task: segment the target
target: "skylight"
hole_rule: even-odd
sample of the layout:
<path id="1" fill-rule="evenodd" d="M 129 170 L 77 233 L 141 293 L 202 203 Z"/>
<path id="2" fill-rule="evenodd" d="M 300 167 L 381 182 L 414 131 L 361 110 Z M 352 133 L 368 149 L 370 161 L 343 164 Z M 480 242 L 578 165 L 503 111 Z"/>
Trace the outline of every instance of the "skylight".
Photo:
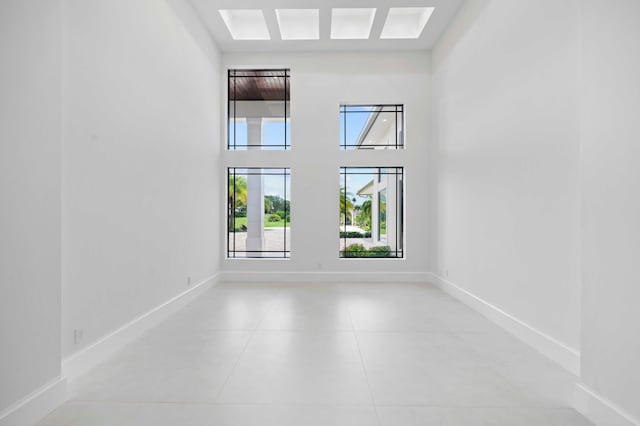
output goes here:
<path id="1" fill-rule="evenodd" d="M 376 10 L 375 8 L 332 8 L 331 35 L 331 39 L 368 39 L 369 37 Z"/>
<path id="2" fill-rule="evenodd" d="M 262 10 L 256 9 L 247 9 L 243 10 L 218 10 L 227 27 L 231 35 L 234 40 L 270 40 L 270 35 L 264 17 Z"/>
<path id="3" fill-rule="evenodd" d="M 430 7 L 403 7 L 401 8 L 390 8 L 381 34 L 380 38 L 385 39 L 414 39 L 419 38 L 427 22 L 436 8 Z"/>
<path id="4" fill-rule="evenodd" d="M 275 9 L 276 15 L 282 40 L 319 40 L 319 9 Z"/>

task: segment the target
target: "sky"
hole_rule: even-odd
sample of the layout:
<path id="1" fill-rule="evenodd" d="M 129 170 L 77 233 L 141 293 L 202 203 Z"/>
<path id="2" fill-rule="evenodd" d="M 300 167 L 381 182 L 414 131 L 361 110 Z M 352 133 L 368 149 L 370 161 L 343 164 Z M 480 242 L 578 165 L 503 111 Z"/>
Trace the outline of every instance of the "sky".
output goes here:
<path id="1" fill-rule="evenodd" d="M 291 186 L 290 175 L 286 177 L 286 198 L 284 193 L 285 189 L 285 180 L 283 176 L 272 176 L 268 175 L 264 177 L 264 195 L 276 195 L 284 199 L 291 200 Z"/>
<path id="2" fill-rule="evenodd" d="M 341 168 L 340 183 L 340 187 L 343 187 L 346 177 L 346 188 L 349 199 L 356 198 L 355 205 L 361 205 L 362 203 L 371 198 L 357 195 L 357 191 L 359 190 L 372 180 L 373 180 L 375 175 L 374 173 L 375 169 L 369 168 L 363 168 L 357 169 L 353 168 L 349 168 L 346 175 L 341 173 L 344 171 Z M 367 173 L 365 174 L 359 174 L 360 173 Z M 358 174 L 354 174 L 356 171 Z"/>
<path id="3" fill-rule="evenodd" d="M 285 125 L 281 122 L 264 122 L 262 130 L 263 130 L 263 145 L 280 145 L 273 147 L 264 146 L 263 150 L 280 150 L 284 144 L 284 137 Z M 246 149 L 247 141 L 247 124 L 243 121 L 238 121 L 235 126 L 235 130 L 232 121 L 229 126 L 229 143 L 233 146 L 234 138 L 234 129 L 235 131 L 235 137 L 236 149 Z M 291 144 L 290 128 L 290 122 L 286 123 L 287 140 L 288 144 Z"/>
<path id="4" fill-rule="evenodd" d="M 340 115 L 340 145 L 344 145 L 346 140 L 347 149 L 356 149 L 351 146 L 356 144 L 370 115 L 369 110 L 362 107 L 350 107 L 348 110 L 352 112 L 346 114 L 342 113 Z M 346 135 L 345 132 L 345 114 L 346 116 Z M 353 111 L 363 111 L 361 112 L 355 112 Z"/>

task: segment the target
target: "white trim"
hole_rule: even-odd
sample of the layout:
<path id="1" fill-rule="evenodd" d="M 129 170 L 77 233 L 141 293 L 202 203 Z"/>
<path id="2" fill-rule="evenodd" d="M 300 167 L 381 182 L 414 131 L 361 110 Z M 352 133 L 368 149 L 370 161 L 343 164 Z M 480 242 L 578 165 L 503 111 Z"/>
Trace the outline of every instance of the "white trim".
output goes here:
<path id="1" fill-rule="evenodd" d="M 575 375 L 580 376 L 580 352 L 574 349 L 486 301 L 455 284 L 433 273 L 429 273 L 429 281 L 444 291 L 485 316 L 493 322 L 503 328 L 557 363 Z"/>
<path id="2" fill-rule="evenodd" d="M 62 375 L 70 381 L 108 359 L 112 355 L 116 352 L 151 328 L 155 326 L 212 287 L 220 282 L 220 274 L 215 274 L 142 315 L 101 338 L 87 347 L 63 360 L 62 365 Z"/>
<path id="3" fill-rule="evenodd" d="M 0 413 L 0 426 L 32 426 L 46 416 L 65 401 L 67 396 L 66 385 L 66 380 L 62 377 L 58 377 L 11 405 Z"/>
<path id="4" fill-rule="evenodd" d="M 222 275 L 221 281 L 228 282 L 261 282 L 270 283 L 285 282 L 289 283 L 293 282 L 306 283 L 311 282 L 315 283 L 322 282 L 334 283 L 345 282 L 426 282 L 429 273 L 423 272 L 398 272 L 394 273 L 386 272 L 280 272 L 254 271 L 250 272 L 242 271 L 224 271 Z"/>
<path id="5" fill-rule="evenodd" d="M 640 421 L 634 418 L 628 413 L 610 401 L 590 389 L 583 383 L 576 384 L 574 399 L 574 408 L 583 415 L 597 425 L 616 426 L 636 426 L 640 425 Z"/>

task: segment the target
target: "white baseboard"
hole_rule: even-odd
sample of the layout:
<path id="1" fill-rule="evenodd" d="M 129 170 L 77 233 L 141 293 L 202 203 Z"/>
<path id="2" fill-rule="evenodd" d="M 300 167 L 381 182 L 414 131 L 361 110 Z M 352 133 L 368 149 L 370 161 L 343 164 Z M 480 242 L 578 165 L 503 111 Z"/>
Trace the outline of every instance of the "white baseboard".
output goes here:
<path id="1" fill-rule="evenodd" d="M 221 281 L 228 282 L 261 282 L 276 283 L 280 282 L 289 283 L 293 282 L 308 283 L 326 282 L 331 283 L 350 282 L 426 282 L 429 275 L 425 272 L 400 272 L 396 273 L 384 272 L 315 272 L 271 272 L 261 271 L 257 272 L 233 271 L 222 271 Z"/>
<path id="2" fill-rule="evenodd" d="M 38 422 L 65 401 L 67 396 L 66 385 L 66 379 L 59 377 L 28 395 L 7 408 L 0 413 L 0 426 L 32 426 Z"/>
<path id="3" fill-rule="evenodd" d="M 640 420 L 636 419 L 614 404 L 610 401 L 591 390 L 582 383 L 576 384 L 574 399 L 574 408 L 584 416 L 597 425 L 616 426 L 640 426 Z"/>
<path id="4" fill-rule="evenodd" d="M 70 381 L 106 360 L 116 352 L 151 328 L 152 328 L 196 298 L 210 288 L 220 282 L 220 274 L 216 274 L 204 280 L 185 291 L 105 336 L 85 348 L 63 360 L 62 365 L 62 375 Z"/>
<path id="5" fill-rule="evenodd" d="M 580 352 L 568 346 L 530 325 L 447 280 L 433 273 L 429 273 L 429 281 L 444 291 L 480 313 L 486 317 L 557 363 L 578 377 L 580 373 Z"/>

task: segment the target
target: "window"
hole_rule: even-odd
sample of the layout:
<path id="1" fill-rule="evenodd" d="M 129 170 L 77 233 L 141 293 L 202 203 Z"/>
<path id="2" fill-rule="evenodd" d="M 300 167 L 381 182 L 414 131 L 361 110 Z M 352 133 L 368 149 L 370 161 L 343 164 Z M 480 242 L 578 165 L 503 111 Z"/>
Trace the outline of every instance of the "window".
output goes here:
<path id="1" fill-rule="evenodd" d="M 290 150 L 290 70 L 286 69 L 279 70 L 228 70 L 228 118 L 227 149 L 232 150 Z"/>
<path id="2" fill-rule="evenodd" d="M 227 258 L 269 258 L 290 259 L 290 223 L 291 217 L 290 192 L 290 169 L 285 167 L 270 167 L 261 161 L 260 167 L 230 167 L 238 164 L 228 164 L 227 174 L 228 184 L 227 245 Z M 230 69 L 228 73 L 228 116 L 227 149 L 236 151 L 290 150 L 290 69 Z M 244 166 L 251 166 L 241 151 L 232 156 L 234 160 L 242 161 Z"/>
<path id="3" fill-rule="evenodd" d="M 366 149 L 373 150 L 404 149 L 404 109 L 403 105 L 341 105 L 340 110 L 340 127 L 341 149 L 345 150 Z"/>
<path id="4" fill-rule="evenodd" d="M 290 168 L 228 168 L 228 225 L 227 258 L 290 258 L 290 214 L 291 210 L 290 199 Z"/>
<path id="5" fill-rule="evenodd" d="M 369 168 L 359 167 L 341 167 L 340 172 L 340 236 L 339 255 L 343 258 L 404 258 L 403 245 L 404 231 L 403 224 L 404 206 L 404 167 Z"/>

